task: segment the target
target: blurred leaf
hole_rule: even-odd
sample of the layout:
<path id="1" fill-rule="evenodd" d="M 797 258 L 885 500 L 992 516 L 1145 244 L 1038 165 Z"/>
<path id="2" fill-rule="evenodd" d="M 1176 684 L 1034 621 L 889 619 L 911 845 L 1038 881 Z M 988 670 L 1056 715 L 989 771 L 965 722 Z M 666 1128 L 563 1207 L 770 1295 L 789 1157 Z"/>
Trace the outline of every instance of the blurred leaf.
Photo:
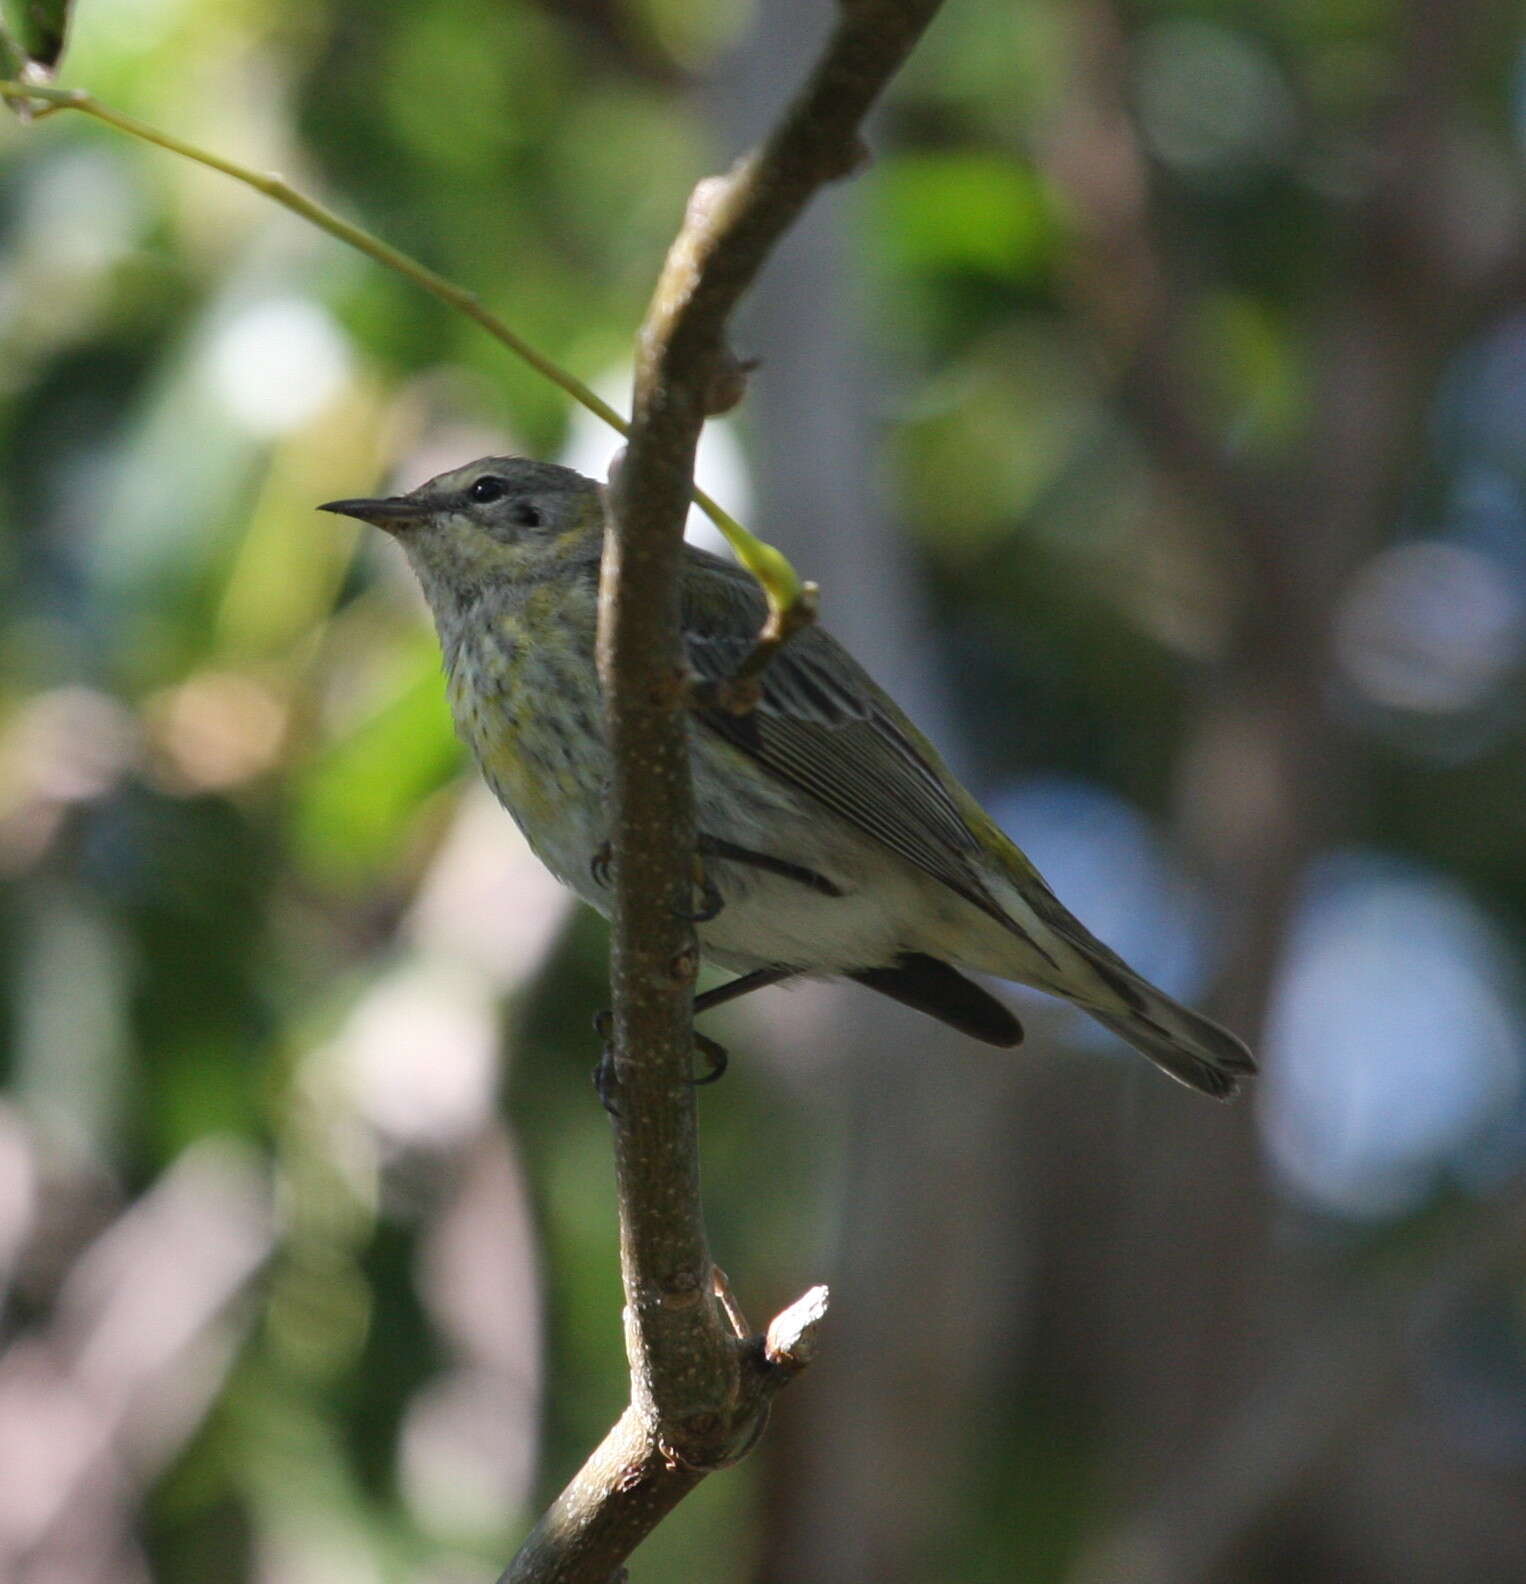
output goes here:
<path id="1" fill-rule="evenodd" d="M 3 8 L 10 21 L 15 36 L 33 64 L 51 75 L 63 53 L 69 18 L 70 0 L 3 0 Z"/>
<path id="2" fill-rule="evenodd" d="M 25 54 L 0 20 L 0 72 L 7 80 L 15 80 L 21 77 L 27 64 Z M 18 114 L 22 114 L 23 106 L 12 106 Z"/>
<path id="3" fill-rule="evenodd" d="M 1264 301 L 1245 292 L 1206 293 L 1192 326 L 1200 365 L 1206 372 L 1205 384 L 1211 385 L 1235 446 L 1269 453 L 1297 438 L 1307 417 L 1310 397 L 1301 350 L 1291 327 L 1281 321 Z"/>
<path id="4" fill-rule="evenodd" d="M 751 13 L 750 0 L 712 0 L 709 4 L 696 6 L 689 0 L 631 0 L 632 16 L 668 56 L 687 70 L 702 70 L 736 42 Z"/>
<path id="5" fill-rule="evenodd" d="M 902 155 L 886 161 L 878 176 L 877 216 L 902 267 L 914 271 L 969 271 L 1015 282 L 1030 278 L 1043 268 L 1054 241 L 1054 228 L 1043 186 L 1033 171 L 1011 155 L 992 151 L 962 149 Z"/>
<path id="6" fill-rule="evenodd" d="M 941 551 L 972 550 L 989 537 L 1005 534 L 1078 464 L 1088 464 L 1104 417 L 1092 375 L 1067 337 L 1037 321 L 1015 324 L 980 346 L 938 380 L 931 383 L 898 437 L 903 498 Z"/>
<path id="7" fill-rule="evenodd" d="M 398 684 L 378 710 L 320 756 L 299 791 L 296 812 L 296 836 L 310 869 L 332 881 L 345 883 L 390 866 L 407 845 L 406 835 L 425 798 L 448 782 L 460 764 L 460 750 L 452 731 L 443 694 L 433 634 L 424 632 L 400 659 Z"/>

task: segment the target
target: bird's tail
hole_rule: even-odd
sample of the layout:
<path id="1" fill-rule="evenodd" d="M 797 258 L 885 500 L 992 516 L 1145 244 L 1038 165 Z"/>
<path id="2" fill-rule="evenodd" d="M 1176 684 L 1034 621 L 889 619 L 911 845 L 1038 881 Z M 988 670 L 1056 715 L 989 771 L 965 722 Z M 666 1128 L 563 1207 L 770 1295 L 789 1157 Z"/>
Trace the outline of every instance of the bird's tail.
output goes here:
<path id="1" fill-rule="evenodd" d="M 1104 998 L 1070 992 L 1070 997 L 1088 1013 L 1178 1081 L 1215 1098 L 1227 1100 L 1236 1093 L 1240 1077 L 1254 1074 L 1257 1066 L 1247 1047 L 1226 1029 L 1168 997 L 1108 952 L 1100 959 L 1088 953 L 1092 967 L 1109 993 Z"/>
<path id="2" fill-rule="evenodd" d="M 999 960 L 993 955 L 969 963 L 1071 1000 L 1182 1084 L 1225 1101 L 1237 1092 L 1240 1078 L 1257 1072 L 1250 1051 L 1236 1036 L 1157 989 L 1093 934 L 1060 903 L 1028 860 L 987 820 L 986 833 L 1002 865 L 988 876 L 1005 923 L 1021 944 Z"/>

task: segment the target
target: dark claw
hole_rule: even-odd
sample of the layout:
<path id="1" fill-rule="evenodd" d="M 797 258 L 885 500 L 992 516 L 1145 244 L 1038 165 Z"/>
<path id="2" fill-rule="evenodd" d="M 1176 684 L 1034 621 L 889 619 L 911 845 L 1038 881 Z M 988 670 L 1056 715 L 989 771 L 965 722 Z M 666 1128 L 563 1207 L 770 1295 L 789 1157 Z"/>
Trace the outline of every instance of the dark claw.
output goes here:
<path id="1" fill-rule="evenodd" d="M 699 881 L 701 900 L 699 908 L 693 911 L 679 910 L 678 916 L 688 922 L 697 924 L 709 922 L 718 916 L 726 904 L 717 886 L 706 876 L 702 876 Z"/>
<path id="2" fill-rule="evenodd" d="M 621 1115 L 616 1099 L 620 1087 L 613 1048 L 607 1045 L 603 1049 L 591 1072 L 591 1080 L 603 1108 L 612 1119 Z"/>
<path id="3" fill-rule="evenodd" d="M 703 1076 L 691 1079 L 691 1084 L 696 1087 L 711 1084 L 719 1080 L 725 1073 L 729 1064 L 729 1056 L 726 1048 L 714 1040 L 696 1031 L 693 1036 L 696 1049 L 706 1063 L 709 1070 Z"/>
<path id="4" fill-rule="evenodd" d="M 612 858 L 612 849 L 609 842 L 604 842 L 595 851 L 590 861 L 590 873 L 596 884 L 607 887 L 610 883 L 610 869 Z"/>
<path id="5" fill-rule="evenodd" d="M 595 1014 L 593 1021 L 594 1029 L 604 1043 L 600 1056 L 591 1073 L 592 1081 L 603 1107 L 612 1118 L 621 1114 L 616 1101 L 620 1084 L 612 1041 L 613 1017 L 611 1010 L 605 1009 Z M 729 1065 L 729 1056 L 725 1046 L 696 1030 L 693 1036 L 696 1050 L 706 1064 L 707 1071 L 702 1076 L 688 1080 L 695 1087 L 714 1083 L 724 1075 Z"/>
<path id="6" fill-rule="evenodd" d="M 591 1079 L 602 1106 L 611 1118 L 621 1115 L 615 1100 L 619 1087 L 619 1080 L 612 1041 L 613 1015 L 608 1008 L 594 1014 L 593 1026 L 602 1042 L 601 1053 L 591 1072 Z"/>

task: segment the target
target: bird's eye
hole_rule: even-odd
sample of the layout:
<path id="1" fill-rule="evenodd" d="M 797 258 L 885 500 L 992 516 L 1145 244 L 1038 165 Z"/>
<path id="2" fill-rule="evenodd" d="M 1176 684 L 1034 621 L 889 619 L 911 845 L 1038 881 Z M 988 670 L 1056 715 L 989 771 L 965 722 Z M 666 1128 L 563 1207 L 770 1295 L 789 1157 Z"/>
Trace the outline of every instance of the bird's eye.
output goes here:
<path id="1" fill-rule="evenodd" d="M 534 506 L 526 501 L 515 506 L 511 515 L 514 523 L 521 526 L 530 527 L 539 527 L 542 522 L 542 513 Z"/>
<path id="2" fill-rule="evenodd" d="M 505 480 L 493 475 L 484 475 L 472 483 L 467 492 L 469 499 L 475 503 L 484 504 L 500 500 L 507 492 L 508 486 Z"/>

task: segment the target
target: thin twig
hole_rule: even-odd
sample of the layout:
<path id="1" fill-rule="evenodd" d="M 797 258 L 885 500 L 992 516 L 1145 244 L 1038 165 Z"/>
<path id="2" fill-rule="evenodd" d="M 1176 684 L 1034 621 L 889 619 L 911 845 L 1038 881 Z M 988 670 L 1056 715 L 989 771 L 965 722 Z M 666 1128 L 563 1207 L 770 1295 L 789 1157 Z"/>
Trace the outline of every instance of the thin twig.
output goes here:
<path id="1" fill-rule="evenodd" d="M 712 708 L 739 716 L 751 713 L 762 697 L 762 675 L 778 650 L 800 631 L 817 620 L 819 591 L 815 583 L 806 582 L 792 605 L 780 612 L 771 612 L 753 647 L 730 676 L 715 680 L 691 679 L 688 699 L 692 708 Z"/>
<path id="2" fill-rule="evenodd" d="M 35 121 L 60 111 L 75 110 L 135 138 L 216 171 L 247 186 L 417 286 L 475 322 L 493 338 L 624 437 L 630 434 L 630 422 L 586 385 L 526 341 L 481 304 L 480 298 L 300 191 L 279 174 L 257 171 L 186 141 L 105 104 L 83 90 L 55 88 L 20 80 L 0 80 L 0 97 Z M 690 483 L 690 497 L 721 530 L 743 566 L 760 582 L 772 615 L 781 616 L 801 602 L 802 584 L 792 565 L 778 550 L 755 537 L 703 490 Z M 13 70 L 15 63 L 3 54 L 4 38 L 0 34 L 0 68 Z"/>

